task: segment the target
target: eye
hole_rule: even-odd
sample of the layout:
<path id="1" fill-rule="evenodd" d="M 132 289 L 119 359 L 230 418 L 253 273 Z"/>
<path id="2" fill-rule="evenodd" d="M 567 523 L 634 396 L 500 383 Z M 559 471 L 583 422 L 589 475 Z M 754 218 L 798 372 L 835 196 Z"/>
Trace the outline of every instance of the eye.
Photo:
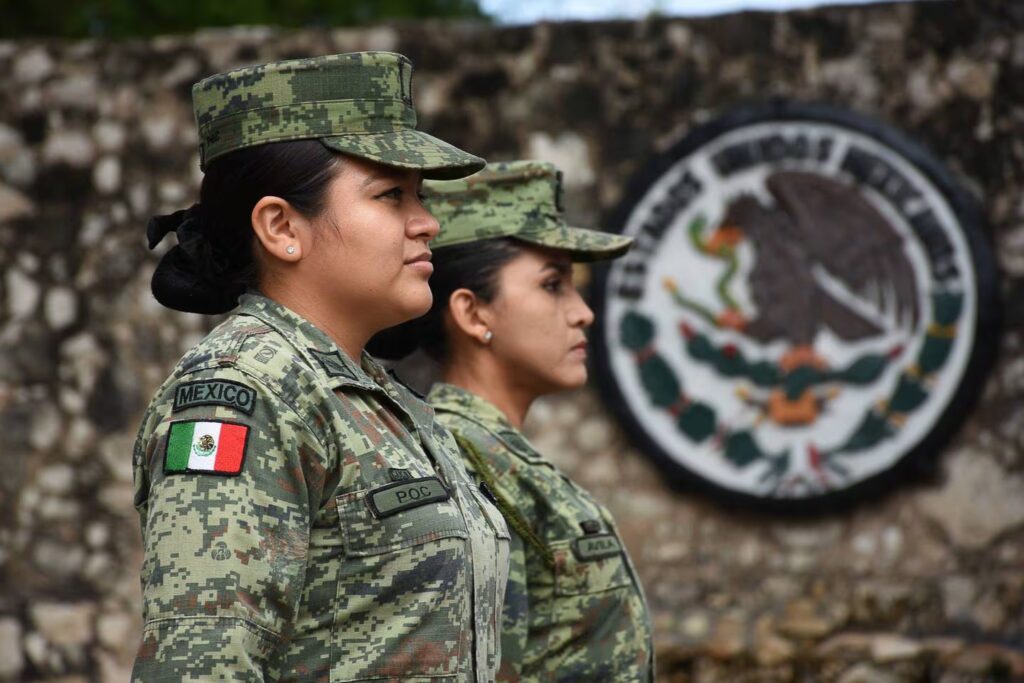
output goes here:
<path id="1" fill-rule="evenodd" d="M 399 201 L 402 199 L 404 192 L 401 186 L 395 186 L 377 195 L 377 199 L 387 199 Z"/>
<path id="2" fill-rule="evenodd" d="M 419 201 L 421 204 L 426 202 L 427 198 L 427 194 L 422 191 L 423 190 L 418 190 L 417 193 L 417 197 Z"/>
<path id="3" fill-rule="evenodd" d="M 558 294 L 562 291 L 563 283 L 562 278 L 558 277 L 559 278 L 550 278 L 542 282 L 542 287 L 547 291 L 554 294 Z"/>

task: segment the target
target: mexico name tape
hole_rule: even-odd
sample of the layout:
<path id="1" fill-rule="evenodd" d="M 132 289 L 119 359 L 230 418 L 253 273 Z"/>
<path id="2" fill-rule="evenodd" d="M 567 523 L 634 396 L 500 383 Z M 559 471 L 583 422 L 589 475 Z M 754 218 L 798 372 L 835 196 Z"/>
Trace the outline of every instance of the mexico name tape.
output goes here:
<path id="1" fill-rule="evenodd" d="M 168 435 L 163 469 L 167 474 L 184 473 L 200 473 L 233 476 L 241 472 L 247 444 L 249 427 L 236 423 L 217 421 L 183 421 L 172 423 Z"/>
<path id="2" fill-rule="evenodd" d="M 234 408 L 246 414 L 251 415 L 255 406 L 256 394 L 255 390 L 240 383 L 228 380 L 199 380 L 180 384 L 176 387 L 172 412 L 177 412 L 194 406 L 216 405 Z"/>
<path id="3" fill-rule="evenodd" d="M 430 503 L 445 501 L 450 498 L 450 494 L 437 477 L 425 477 L 389 484 L 375 489 L 369 493 L 367 499 L 371 509 L 377 518 L 383 518 L 413 508 Z"/>

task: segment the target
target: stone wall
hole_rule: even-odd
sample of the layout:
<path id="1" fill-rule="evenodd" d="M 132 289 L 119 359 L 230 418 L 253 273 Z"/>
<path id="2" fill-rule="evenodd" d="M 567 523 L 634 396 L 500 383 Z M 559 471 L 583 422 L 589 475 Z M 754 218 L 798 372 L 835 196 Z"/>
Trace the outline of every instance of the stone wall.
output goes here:
<path id="1" fill-rule="evenodd" d="M 834 102 L 886 119 L 922 140 L 982 199 L 1004 272 L 1007 318 L 1000 358 L 978 409 L 939 461 L 937 473 L 852 510 L 809 520 L 777 519 L 726 508 L 705 497 L 666 489 L 645 457 L 634 451 L 591 389 L 545 401 L 534 409 L 529 430 L 542 449 L 610 506 L 620 520 L 654 609 L 662 681 L 958 682 L 1024 680 L 1024 336 L 1024 18 L 1020 3 L 923 3 L 840 8 L 787 14 L 748 14 L 702 19 L 493 28 L 474 24 L 430 24 L 314 32 L 243 29 L 124 43 L 0 42 L 0 432 L 0 680 L 124 681 L 139 632 L 139 531 L 132 505 L 130 447 L 144 403 L 174 363 L 215 321 L 164 310 L 152 300 L 147 285 L 157 256 L 145 251 L 143 229 L 148 216 L 192 203 L 199 178 L 188 87 L 202 76 L 244 63 L 341 51 L 387 48 L 407 53 L 417 65 L 416 99 L 426 129 L 493 159 L 533 156 L 553 160 L 567 171 L 569 212 L 580 224 L 598 224 L 619 200 L 633 171 L 692 127 L 733 102 L 775 95 Z"/>

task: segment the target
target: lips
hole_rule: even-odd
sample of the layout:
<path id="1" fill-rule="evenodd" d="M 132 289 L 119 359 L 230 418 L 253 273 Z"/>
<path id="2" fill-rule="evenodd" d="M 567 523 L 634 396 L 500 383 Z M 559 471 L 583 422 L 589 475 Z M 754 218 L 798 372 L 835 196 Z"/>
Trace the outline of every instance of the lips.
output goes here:
<path id="1" fill-rule="evenodd" d="M 433 254 L 429 251 L 425 251 L 412 258 L 406 260 L 404 264 L 408 265 L 425 262 L 430 263 Z"/>
<path id="2" fill-rule="evenodd" d="M 433 272 L 434 268 L 431 262 L 431 251 L 425 251 L 405 261 L 405 266 L 417 273 L 423 276 L 429 277 Z"/>
<path id="3" fill-rule="evenodd" d="M 571 350 L 575 351 L 579 351 L 586 352 L 587 350 L 588 344 L 586 340 L 583 340 L 574 345 Z"/>

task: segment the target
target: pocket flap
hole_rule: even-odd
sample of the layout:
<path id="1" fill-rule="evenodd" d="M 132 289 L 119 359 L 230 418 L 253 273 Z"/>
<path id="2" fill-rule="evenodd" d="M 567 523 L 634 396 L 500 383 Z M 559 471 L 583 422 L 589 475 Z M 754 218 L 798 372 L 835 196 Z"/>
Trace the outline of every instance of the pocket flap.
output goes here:
<path id="1" fill-rule="evenodd" d="M 448 537 L 469 538 L 461 512 L 439 480 L 436 485 L 424 482 L 429 479 L 398 482 L 369 490 L 362 490 L 338 496 L 337 503 L 341 536 L 346 553 L 352 555 L 374 555 Z M 407 485 L 418 486 L 423 488 L 400 488 Z"/>
<path id="2" fill-rule="evenodd" d="M 617 537 L 612 534 L 582 536 L 575 539 L 554 542 L 550 544 L 555 557 L 555 594 L 560 595 L 578 595 L 598 593 L 631 585 L 630 575 L 623 556 L 621 543 Z"/>

